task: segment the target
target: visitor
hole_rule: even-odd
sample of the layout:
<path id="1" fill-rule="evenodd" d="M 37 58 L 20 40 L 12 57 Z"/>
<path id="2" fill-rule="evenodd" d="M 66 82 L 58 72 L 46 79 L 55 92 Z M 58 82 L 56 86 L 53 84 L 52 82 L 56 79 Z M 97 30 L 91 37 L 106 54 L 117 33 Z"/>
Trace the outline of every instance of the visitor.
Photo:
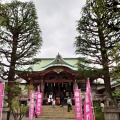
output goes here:
<path id="1" fill-rule="evenodd" d="M 50 105 L 52 105 L 52 103 L 53 99 L 51 97 L 50 99 Z"/>
<path id="2" fill-rule="evenodd" d="M 53 97 L 51 93 L 50 92 L 49 98 L 51 98 L 52 100 Z"/>
<path id="3" fill-rule="evenodd" d="M 52 104 L 53 108 L 55 108 L 55 99 L 53 99 Z"/>
<path id="4" fill-rule="evenodd" d="M 48 105 L 52 105 L 52 102 L 53 98 L 51 97 L 53 97 L 51 93 L 50 92 L 48 99 Z"/>
<path id="5" fill-rule="evenodd" d="M 48 105 L 50 105 L 50 99 L 48 97 Z"/>
<path id="6" fill-rule="evenodd" d="M 72 109 L 72 98 L 70 98 L 71 102 L 71 111 Z"/>
<path id="7" fill-rule="evenodd" d="M 67 101 L 68 111 L 69 113 L 71 109 L 72 111 L 72 102 L 70 97 L 68 97 Z"/>
<path id="8" fill-rule="evenodd" d="M 60 106 L 63 107 L 64 101 L 64 94 L 65 93 L 61 92 L 60 97 Z"/>

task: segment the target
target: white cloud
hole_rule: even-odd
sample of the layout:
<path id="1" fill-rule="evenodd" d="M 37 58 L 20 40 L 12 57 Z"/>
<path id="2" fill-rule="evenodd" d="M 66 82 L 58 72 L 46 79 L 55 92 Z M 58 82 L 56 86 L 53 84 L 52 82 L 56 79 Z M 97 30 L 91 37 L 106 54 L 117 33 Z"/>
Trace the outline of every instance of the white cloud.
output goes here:
<path id="1" fill-rule="evenodd" d="M 43 43 L 41 50 L 40 50 L 41 52 L 37 54 L 37 57 L 55 57 L 58 53 L 59 52 L 62 56 L 63 57 L 75 57 L 75 47 L 74 49 L 73 44 L 75 41 L 75 37 L 77 36 L 76 25 L 77 25 L 76 21 L 77 21 L 80 19 L 81 15 L 80 13 L 82 8 L 86 1 L 87 0 L 32 0 L 35 4 L 37 10 L 38 18 L 38 19 L 42 33 Z M 29 0 L 19 0 L 22 1 L 31 1 Z M 7 0 L 5 1 L 9 1 L 11 0 Z"/>
<path id="2" fill-rule="evenodd" d="M 64 57 L 75 57 L 75 49 L 73 46 L 73 44 L 77 35 L 76 28 L 77 23 L 75 22 L 79 20 L 81 15 L 80 14 L 82 6 L 85 4 L 86 0 L 81 0 L 83 1 L 77 0 L 74 1 L 72 0 L 34 0 L 37 10 L 39 21 L 40 27 L 42 31 L 43 45 L 41 51 L 41 52 L 39 55 L 39 57 L 54 57 L 56 56 L 58 52 Z"/>

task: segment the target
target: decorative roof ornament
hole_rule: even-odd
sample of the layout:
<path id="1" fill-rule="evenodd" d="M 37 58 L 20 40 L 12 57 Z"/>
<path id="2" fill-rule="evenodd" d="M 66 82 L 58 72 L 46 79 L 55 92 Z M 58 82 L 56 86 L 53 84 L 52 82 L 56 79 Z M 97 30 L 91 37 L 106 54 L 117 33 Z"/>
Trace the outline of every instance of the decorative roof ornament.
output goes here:
<path id="1" fill-rule="evenodd" d="M 77 68 L 71 65 L 65 61 L 59 53 L 58 53 L 51 63 L 50 63 L 42 68 L 43 69 L 47 69 L 48 67 L 59 66 L 64 66 L 76 71 L 79 70 Z"/>
<path id="2" fill-rule="evenodd" d="M 54 69 L 53 71 L 57 73 L 58 74 L 62 72 L 63 71 L 65 71 L 61 68 L 59 69 Z"/>

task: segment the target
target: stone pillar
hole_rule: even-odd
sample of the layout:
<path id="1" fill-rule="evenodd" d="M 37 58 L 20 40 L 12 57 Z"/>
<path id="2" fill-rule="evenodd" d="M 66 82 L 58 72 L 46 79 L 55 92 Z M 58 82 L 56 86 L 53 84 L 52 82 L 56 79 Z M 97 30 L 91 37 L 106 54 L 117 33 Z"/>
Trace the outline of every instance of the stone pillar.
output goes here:
<path id="1" fill-rule="evenodd" d="M 119 116 L 120 112 L 120 109 L 118 108 L 108 107 L 110 108 L 103 108 L 104 116 L 105 120 L 120 120 Z"/>

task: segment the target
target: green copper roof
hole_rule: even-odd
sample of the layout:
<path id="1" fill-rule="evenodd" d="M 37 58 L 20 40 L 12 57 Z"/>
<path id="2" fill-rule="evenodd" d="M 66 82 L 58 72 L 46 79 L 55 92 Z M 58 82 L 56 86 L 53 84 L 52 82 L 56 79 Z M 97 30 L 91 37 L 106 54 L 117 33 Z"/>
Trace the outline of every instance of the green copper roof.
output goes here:
<path id="1" fill-rule="evenodd" d="M 63 57 L 59 54 L 54 58 L 38 58 L 40 59 L 40 63 L 39 61 L 38 63 L 31 66 L 31 67 L 33 70 L 34 71 L 42 71 L 50 67 L 57 66 L 64 66 L 70 68 L 72 70 L 77 71 L 78 70 L 77 65 L 78 59 L 76 58 L 61 58 Z"/>

